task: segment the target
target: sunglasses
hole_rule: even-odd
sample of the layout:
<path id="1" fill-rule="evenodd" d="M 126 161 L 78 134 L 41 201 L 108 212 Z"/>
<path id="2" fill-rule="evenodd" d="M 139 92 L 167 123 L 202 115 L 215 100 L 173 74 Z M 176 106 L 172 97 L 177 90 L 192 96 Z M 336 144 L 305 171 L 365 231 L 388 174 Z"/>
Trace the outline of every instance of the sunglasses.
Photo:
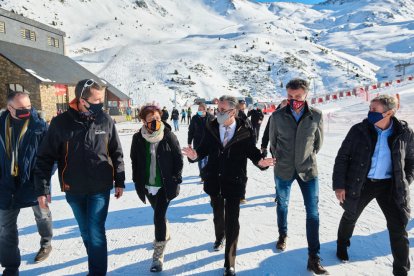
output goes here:
<path id="1" fill-rule="evenodd" d="M 92 79 L 90 79 L 86 81 L 84 85 L 80 94 L 80 97 L 78 98 L 82 98 L 84 92 L 86 88 L 87 88 L 93 85 L 96 82 Z"/>

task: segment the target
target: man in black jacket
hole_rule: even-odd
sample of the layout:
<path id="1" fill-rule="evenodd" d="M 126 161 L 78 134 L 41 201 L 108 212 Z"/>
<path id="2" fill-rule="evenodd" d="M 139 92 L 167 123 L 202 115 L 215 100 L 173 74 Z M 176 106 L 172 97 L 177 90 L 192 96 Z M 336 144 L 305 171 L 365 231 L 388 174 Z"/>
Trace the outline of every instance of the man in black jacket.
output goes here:
<path id="1" fill-rule="evenodd" d="M 38 146 L 46 134 L 47 128 L 46 122 L 40 119 L 36 111 L 31 105 L 29 94 L 25 92 L 11 92 L 7 98 L 7 106 L 8 110 L 3 113 L 0 118 L 0 231 L 0 265 L 5 268 L 2 275 L 19 275 L 19 268 L 21 260 L 20 252 L 18 246 L 18 238 L 17 219 L 21 208 L 32 207 L 34 212 L 39 232 L 42 236 L 41 243 L 41 248 L 35 258 L 36 263 L 47 258 L 51 250 L 52 226 L 52 219 L 49 209 L 40 209 L 36 199 L 36 195 L 33 189 L 33 176 Z"/>
<path id="2" fill-rule="evenodd" d="M 207 113 L 207 108 L 204 103 L 200 103 L 199 105 L 197 114 L 192 117 L 189 127 L 188 134 L 188 147 L 191 148 L 197 149 L 200 145 L 206 129 L 208 123 L 214 119 L 214 118 L 211 114 Z M 208 157 L 198 161 L 198 165 L 200 174 L 201 175 L 202 170 L 207 163 Z"/>
<path id="3" fill-rule="evenodd" d="M 171 117 L 171 121 L 172 120 L 174 125 L 174 129 L 175 131 L 179 131 L 179 112 L 177 108 L 176 110 L 175 106 L 172 111 Z"/>
<path id="4" fill-rule="evenodd" d="M 165 122 L 167 122 L 168 118 L 169 118 L 169 114 L 167 108 L 164 106 L 162 110 L 161 120 Z"/>
<path id="5" fill-rule="evenodd" d="M 102 111 L 104 96 L 104 88 L 93 80 L 82 80 L 76 85 L 75 92 L 76 98 L 71 102 L 69 110 L 56 117 L 52 120 L 47 134 L 40 147 L 36 164 L 35 187 L 38 196 L 38 200 L 41 208 L 47 208 L 46 196 L 50 194 L 50 177 L 54 162 L 58 161 L 59 179 L 62 189 L 66 194 L 66 199 L 70 206 L 78 223 L 83 241 L 88 255 L 89 275 L 105 275 L 107 271 L 107 242 L 105 232 L 105 222 L 107 218 L 110 194 L 110 190 L 115 186 L 115 197 L 120 198 L 123 193 L 125 177 L 122 149 L 114 123 L 110 116 Z"/>
<path id="6" fill-rule="evenodd" d="M 246 122 L 240 119 L 236 119 L 237 109 L 236 110 L 237 101 L 235 97 L 229 96 L 222 96 L 219 100 L 217 118 L 207 125 L 207 129 L 200 145 L 197 149 L 187 148 L 183 148 L 183 153 L 193 162 L 204 158 L 208 156 L 209 160 L 206 166 L 203 170 L 204 190 L 210 197 L 213 209 L 216 240 L 214 244 L 214 250 L 219 251 L 222 247 L 226 238 L 225 255 L 225 271 L 224 275 L 235 275 L 235 263 L 236 251 L 240 227 L 239 223 L 240 199 L 244 196 L 247 180 L 247 174 L 246 170 L 248 157 L 255 164 L 262 168 L 266 168 L 273 165 L 275 161 L 271 158 L 262 160 L 260 150 L 256 148 L 252 130 Z"/>
<path id="7" fill-rule="evenodd" d="M 251 117 L 251 124 L 255 132 L 256 138 L 256 144 L 259 138 L 260 129 L 264 116 L 264 115 L 261 109 L 260 109 L 255 105 L 252 110 L 251 110 L 248 112 L 247 117 Z"/>
<path id="8" fill-rule="evenodd" d="M 410 217 L 409 184 L 414 180 L 414 134 L 405 121 L 400 121 L 394 116 L 397 110 L 397 101 L 393 96 L 381 95 L 371 101 L 368 118 L 352 127 L 343 142 L 335 161 L 333 176 L 333 188 L 337 197 L 345 211 L 341 219 L 338 232 L 337 249 L 337 258 L 347 262 L 349 258 L 347 251 L 354 228 L 358 218 L 370 201 L 375 198 L 385 216 L 389 233 L 392 253 L 394 259 L 393 268 L 393 275 L 406 275 L 410 269 L 409 252 L 409 242 L 406 227 Z"/>

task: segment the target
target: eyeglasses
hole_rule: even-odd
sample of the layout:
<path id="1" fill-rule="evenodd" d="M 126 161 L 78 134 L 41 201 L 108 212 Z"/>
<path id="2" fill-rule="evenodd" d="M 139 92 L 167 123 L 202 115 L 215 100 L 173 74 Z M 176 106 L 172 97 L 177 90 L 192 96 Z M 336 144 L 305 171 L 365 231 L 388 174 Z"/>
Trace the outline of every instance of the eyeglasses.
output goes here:
<path id="1" fill-rule="evenodd" d="M 223 115 L 226 113 L 230 112 L 231 111 L 235 109 L 233 108 L 234 109 L 222 110 L 217 109 L 219 110 L 217 110 L 218 114 Z"/>
<path id="2" fill-rule="evenodd" d="M 84 85 L 80 94 L 80 97 L 78 98 L 82 98 L 83 94 L 83 93 L 87 87 L 93 86 L 92 85 L 96 82 L 92 79 L 90 79 L 86 81 Z"/>

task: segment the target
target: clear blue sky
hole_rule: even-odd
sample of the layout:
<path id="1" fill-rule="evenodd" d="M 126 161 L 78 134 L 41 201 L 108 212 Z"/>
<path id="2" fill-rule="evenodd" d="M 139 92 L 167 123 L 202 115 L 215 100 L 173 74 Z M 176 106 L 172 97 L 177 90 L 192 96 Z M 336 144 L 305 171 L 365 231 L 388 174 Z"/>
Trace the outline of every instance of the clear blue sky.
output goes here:
<path id="1" fill-rule="evenodd" d="M 283 0 L 285 1 L 277 0 L 255 0 L 258 2 L 298 2 L 306 4 L 314 4 L 323 2 L 323 0 Z"/>

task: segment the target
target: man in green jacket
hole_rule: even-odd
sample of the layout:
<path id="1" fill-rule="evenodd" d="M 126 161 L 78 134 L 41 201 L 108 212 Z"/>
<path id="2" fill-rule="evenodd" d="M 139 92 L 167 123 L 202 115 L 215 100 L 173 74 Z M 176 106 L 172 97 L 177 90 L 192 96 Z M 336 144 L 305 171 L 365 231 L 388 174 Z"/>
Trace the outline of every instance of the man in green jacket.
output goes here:
<path id="1" fill-rule="evenodd" d="M 286 249 L 287 229 L 287 218 L 288 208 L 291 186 L 294 180 L 298 182 L 303 196 L 306 210 L 306 227 L 308 246 L 308 252 L 309 256 L 307 268 L 317 274 L 326 274 L 327 272 L 320 263 L 319 253 L 320 249 L 319 234 L 319 224 L 318 201 L 319 187 L 317 175 L 316 155 L 321 147 L 323 140 L 323 119 L 321 111 L 309 106 L 306 100 L 309 89 L 309 85 L 307 81 L 300 79 L 293 79 L 286 85 L 289 104 L 273 113 L 270 119 L 270 130 L 269 134 L 271 149 L 272 153 L 276 159 L 276 165 L 274 169 L 276 187 L 277 209 L 277 220 L 279 231 L 279 238 L 276 245 L 277 249 L 283 251 Z"/>

